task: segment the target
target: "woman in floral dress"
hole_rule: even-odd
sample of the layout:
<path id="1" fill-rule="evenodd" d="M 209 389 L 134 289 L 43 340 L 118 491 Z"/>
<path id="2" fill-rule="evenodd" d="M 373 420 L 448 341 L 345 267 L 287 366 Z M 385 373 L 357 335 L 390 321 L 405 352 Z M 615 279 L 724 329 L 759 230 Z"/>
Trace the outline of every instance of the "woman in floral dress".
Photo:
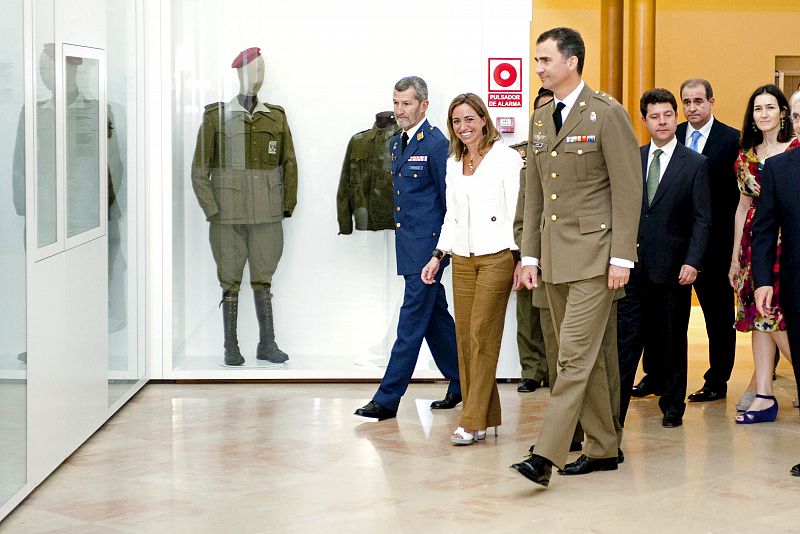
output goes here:
<path id="1" fill-rule="evenodd" d="M 737 294 L 737 306 L 736 329 L 743 332 L 752 331 L 752 343 L 755 365 L 756 397 L 745 413 L 737 415 L 736 422 L 744 424 L 775 421 L 778 407 L 771 388 L 776 345 L 784 355 L 789 356 L 789 348 L 786 327 L 779 301 L 779 288 L 777 282 L 774 287 L 773 312 L 767 316 L 761 316 L 756 309 L 754 299 L 754 286 L 751 269 L 751 250 L 752 224 L 760 191 L 762 171 L 766 158 L 800 146 L 800 142 L 794 138 L 787 99 L 777 86 L 771 84 L 757 88 L 749 100 L 742 129 L 741 148 L 735 165 L 741 194 L 735 217 L 734 245 L 729 279 Z M 780 238 L 775 266 L 776 280 L 780 261 Z"/>

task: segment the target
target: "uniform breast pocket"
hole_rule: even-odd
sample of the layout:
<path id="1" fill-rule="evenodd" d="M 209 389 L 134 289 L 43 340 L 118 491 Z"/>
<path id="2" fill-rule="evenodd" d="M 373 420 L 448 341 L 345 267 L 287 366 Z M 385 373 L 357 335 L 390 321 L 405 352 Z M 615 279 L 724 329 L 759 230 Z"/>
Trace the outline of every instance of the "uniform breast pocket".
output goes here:
<path id="1" fill-rule="evenodd" d="M 268 129 L 263 124 L 255 124 L 250 135 L 251 150 L 253 151 L 254 157 L 253 166 L 256 168 L 265 168 L 277 166 L 280 160 L 280 154 L 282 150 L 281 139 L 272 131 Z"/>
<path id="2" fill-rule="evenodd" d="M 350 173 L 349 175 L 350 183 L 355 184 L 362 184 L 368 172 L 368 153 L 361 150 L 353 150 L 350 155 L 349 166 L 350 164 Z"/>
<path id="3" fill-rule="evenodd" d="M 598 157 L 598 148 L 596 143 L 566 143 L 564 150 L 564 157 L 568 158 L 573 162 L 576 177 L 580 180 L 585 180 L 596 174 L 596 161 Z"/>

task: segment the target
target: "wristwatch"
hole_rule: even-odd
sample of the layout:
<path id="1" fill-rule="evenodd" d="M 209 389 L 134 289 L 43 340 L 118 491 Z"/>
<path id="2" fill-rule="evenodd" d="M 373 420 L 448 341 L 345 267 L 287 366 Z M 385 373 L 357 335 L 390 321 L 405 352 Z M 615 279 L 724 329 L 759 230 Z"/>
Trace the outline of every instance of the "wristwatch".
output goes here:
<path id="1" fill-rule="evenodd" d="M 445 252 L 439 249 L 434 249 L 432 253 L 432 257 L 434 257 L 440 260 L 444 257 L 445 253 Z"/>

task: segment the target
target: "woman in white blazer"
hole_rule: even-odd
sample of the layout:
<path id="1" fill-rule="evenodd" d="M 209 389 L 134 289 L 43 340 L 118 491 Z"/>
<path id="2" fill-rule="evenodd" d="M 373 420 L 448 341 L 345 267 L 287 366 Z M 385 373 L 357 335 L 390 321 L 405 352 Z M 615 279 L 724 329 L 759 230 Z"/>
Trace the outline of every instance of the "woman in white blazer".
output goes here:
<path id="1" fill-rule="evenodd" d="M 440 260 L 446 254 L 451 253 L 456 331 L 463 409 L 459 426 L 451 435 L 451 443 L 459 445 L 468 445 L 485 438 L 487 427 L 501 425 L 501 408 L 495 377 L 505 319 L 506 308 L 511 289 L 518 250 L 513 238 L 513 224 L 519 188 L 522 161 L 516 151 L 502 144 L 484 102 L 476 94 L 466 93 L 457 96 L 450 104 L 448 114 L 448 127 L 450 135 L 450 156 L 447 162 L 446 187 L 446 213 L 437 247 L 421 274 L 422 281 L 429 284 L 434 283 Z"/>

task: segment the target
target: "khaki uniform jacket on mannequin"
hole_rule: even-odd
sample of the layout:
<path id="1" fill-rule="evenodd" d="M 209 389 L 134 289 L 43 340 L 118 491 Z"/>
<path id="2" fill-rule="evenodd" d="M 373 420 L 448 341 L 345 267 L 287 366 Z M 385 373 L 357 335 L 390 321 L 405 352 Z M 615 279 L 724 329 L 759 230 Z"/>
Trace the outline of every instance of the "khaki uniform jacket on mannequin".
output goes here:
<path id="1" fill-rule="evenodd" d="M 297 167 L 291 133 L 283 107 L 258 102 L 251 116 L 235 99 L 229 103 L 216 103 L 206 106 L 192 164 L 192 184 L 200 205 L 209 222 L 225 224 L 258 224 L 279 222 L 285 217 L 290 217 L 297 203 Z"/>

